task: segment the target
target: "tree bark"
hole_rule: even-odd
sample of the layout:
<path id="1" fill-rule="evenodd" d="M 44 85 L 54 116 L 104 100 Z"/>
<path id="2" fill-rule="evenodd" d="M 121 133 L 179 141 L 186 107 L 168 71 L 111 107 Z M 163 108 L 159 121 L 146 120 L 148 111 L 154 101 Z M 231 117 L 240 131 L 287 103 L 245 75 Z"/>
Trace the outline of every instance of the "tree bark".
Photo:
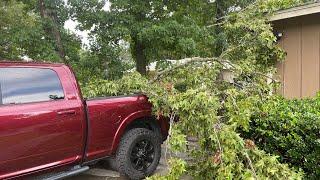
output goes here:
<path id="1" fill-rule="evenodd" d="M 46 32 L 54 38 L 55 40 L 57 51 L 58 54 L 61 59 L 65 64 L 69 64 L 69 63 L 66 58 L 65 52 L 62 41 L 61 34 L 58 27 L 55 15 L 52 13 L 50 13 L 51 11 L 47 9 L 45 4 L 44 0 L 39 0 L 39 4 L 40 14 L 43 19 L 49 20 L 52 24 L 52 26 L 48 29 L 46 29 Z"/>
<path id="2" fill-rule="evenodd" d="M 215 19 L 216 17 L 216 22 L 214 22 L 218 25 L 216 26 L 215 27 L 215 33 L 218 37 L 221 32 L 222 30 L 220 23 L 223 22 L 224 12 L 222 7 L 223 5 L 223 1 L 221 0 L 216 0 L 216 15 Z M 222 43 L 221 39 L 218 39 L 216 46 L 215 50 L 216 48 L 215 56 L 219 56 L 223 51 L 223 41 Z"/>
<path id="3" fill-rule="evenodd" d="M 136 41 L 134 43 L 134 55 L 136 63 L 136 69 L 140 74 L 145 76 L 146 74 L 147 76 L 147 60 L 144 53 L 145 48 L 143 44 Z"/>
<path id="4" fill-rule="evenodd" d="M 224 15 L 224 11 L 222 7 L 223 5 L 223 1 L 219 0 L 216 0 L 216 17 L 214 17 L 218 20 L 217 21 L 216 23 L 220 23 L 224 20 L 222 19 L 221 19 Z"/>

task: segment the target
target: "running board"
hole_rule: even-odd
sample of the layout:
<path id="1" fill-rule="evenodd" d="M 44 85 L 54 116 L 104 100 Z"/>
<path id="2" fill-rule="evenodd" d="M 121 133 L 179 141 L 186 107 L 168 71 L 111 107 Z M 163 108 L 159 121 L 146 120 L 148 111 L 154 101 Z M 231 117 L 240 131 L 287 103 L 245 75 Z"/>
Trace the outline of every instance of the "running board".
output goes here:
<path id="1" fill-rule="evenodd" d="M 44 178 L 43 180 L 59 180 L 69 177 L 82 173 L 90 169 L 89 166 L 85 166 L 81 167 L 79 166 L 77 166 L 71 169 L 71 170 L 58 173 L 49 177 Z"/>

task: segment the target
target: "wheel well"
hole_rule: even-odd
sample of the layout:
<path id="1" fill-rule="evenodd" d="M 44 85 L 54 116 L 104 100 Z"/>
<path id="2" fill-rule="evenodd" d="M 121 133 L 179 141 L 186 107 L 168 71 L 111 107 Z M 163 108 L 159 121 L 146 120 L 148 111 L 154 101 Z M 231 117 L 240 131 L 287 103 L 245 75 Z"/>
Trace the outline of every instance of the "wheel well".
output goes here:
<path id="1" fill-rule="evenodd" d="M 145 118 L 141 118 L 134 120 L 128 124 L 123 132 L 122 134 L 121 132 L 121 137 L 122 137 L 129 131 L 136 128 L 145 128 L 150 130 L 156 133 L 160 139 L 162 139 L 163 142 L 166 138 L 162 133 L 161 127 L 155 117 L 143 117 Z M 115 147 L 117 148 L 119 142 L 115 141 L 113 148 Z"/>
<path id="2" fill-rule="evenodd" d="M 132 122 L 126 127 L 125 132 L 125 133 L 130 130 L 136 128 L 143 128 L 148 129 L 157 133 L 159 133 L 160 136 L 162 136 L 161 131 L 161 129 L 158 123 L 154 117 L 145 117 L 147 118 L 143 118 L 137 119 Z"/>

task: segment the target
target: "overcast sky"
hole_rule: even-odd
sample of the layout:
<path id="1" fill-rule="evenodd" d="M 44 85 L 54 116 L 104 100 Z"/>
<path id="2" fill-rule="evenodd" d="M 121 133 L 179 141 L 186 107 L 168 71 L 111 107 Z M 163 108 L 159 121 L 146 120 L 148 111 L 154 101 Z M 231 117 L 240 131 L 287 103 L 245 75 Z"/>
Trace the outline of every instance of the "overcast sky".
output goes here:
<path id="1" fill-rule="evenodd" d="M 76 29 L 76 27 L 78 23 L 79 22 L 74 21 L 70 19 L 67 21 L 66 21 L 64 26 L 67 30 L 68 29 L 73 32 L 80 36 L 81 39 L 83 44 L 87 44 L 89 43 L 88 36 L 88 31 L 81 31 Z M 106 2 L 106 4 L 103 9 L 106 11 L 109 11 L 110 9 L 110 3 L 108 2 Z M 69 0 L 63 0 L 66 2 Z"/>

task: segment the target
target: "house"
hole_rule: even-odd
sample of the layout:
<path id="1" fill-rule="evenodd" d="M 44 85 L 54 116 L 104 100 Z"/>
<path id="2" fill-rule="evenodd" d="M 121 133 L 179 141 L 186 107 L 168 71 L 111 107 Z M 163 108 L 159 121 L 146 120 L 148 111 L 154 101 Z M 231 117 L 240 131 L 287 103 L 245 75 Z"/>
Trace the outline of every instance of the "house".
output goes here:
<path id="1" fill-rule="evenodd" d="M 282 86 L 279 93 L 288 98 L 302 98 L 315 96 L 318 91 L 320 91 L 320 2 L 315 2 L 277 12 L 270 20 L 274 27 L 274 31 L 279 38 L 278 44 L 287 52 L 287 56 L 285 61 L 277 64 L 278 72 L 279 77 L 282 83 Z"/>

